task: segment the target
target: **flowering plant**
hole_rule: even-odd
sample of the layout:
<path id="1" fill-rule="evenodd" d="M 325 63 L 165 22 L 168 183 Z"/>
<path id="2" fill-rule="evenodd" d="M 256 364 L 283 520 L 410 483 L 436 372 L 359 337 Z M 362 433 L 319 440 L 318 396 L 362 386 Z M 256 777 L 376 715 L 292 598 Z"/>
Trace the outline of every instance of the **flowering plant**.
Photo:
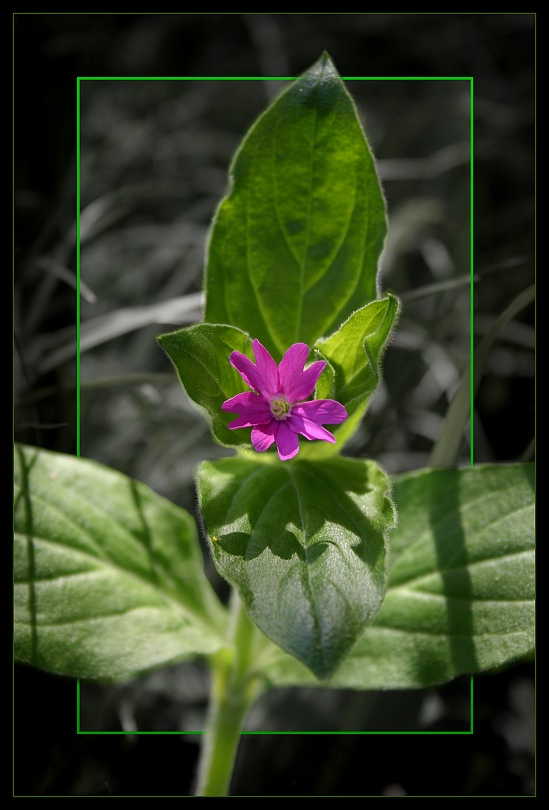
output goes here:
<path id="1" fill-rule="evenodd" d="M 196 794 L 227 795 L 240 732 L 252 705 L 266 689 L 284 686 L 326 686 L 342 689 L 420 688 L 518 660 L 533 651 L 533 469 L 524 464 L 463 469 L 429 469 L 391 479 L 374 460 L 341 455 L 358 427 L 381 380 L 382 361 L 400 314 L 399 300 L 378 288 L 378 271 L 387 231 L 385 203 L 370 150 L 352 100 L 326 53 L 267 109 L 247 134 L 231 165 L 231 188 L 215 213 L 207 252 L 204 321 L 158 337 L 188 396 L 208 420 L 214 440 L 233 454 L 198 465 L 196 480 L 200 520 L 217 572 L 232 588 L 228 607 L 221 602 L 205 574 L 195 519 L 142 485 L 98 464 L 22 446 L 16 447 L 16 612 L 15 649 L 18 660 L 65 674 L 100 681 L 124 680 L 177 661 L 199 658 L 212 670 L 212 692 Z"/>

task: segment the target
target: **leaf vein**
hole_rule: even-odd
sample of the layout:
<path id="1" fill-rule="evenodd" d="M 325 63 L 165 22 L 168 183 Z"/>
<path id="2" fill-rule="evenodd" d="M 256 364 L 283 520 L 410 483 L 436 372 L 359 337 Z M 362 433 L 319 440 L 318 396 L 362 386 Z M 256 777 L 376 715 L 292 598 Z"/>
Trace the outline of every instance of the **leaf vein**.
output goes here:
<path id="1" fill-rule="evenodd" d="M 450 573 L 456 572 L 465 571 L 480 565 L 499 562 L 508 558 L 534 554 L 534 548 L 528 548 L 500 555 L 481 558 L 452 567 L 438 568 L 431 568 L 428 572 L 415 576 L 410 579 L 406 579 L 397 584 L 389 584 L 388 590 L 392 591 L 401 588 L 409 588 L 411 584 L 420 582 L 437 575 L 443 576 Z"/>
<path id="2" fill-rule="evenodd" d="M 142 576 L 118 565 L 110 558 L 102 559 L 96 559 L 90 552 L 77 549 L 72 546 L 68 546 L 56 539 L 42 537 L 35 534 L 33 540 L 53 546 L 60 547 L 65 553 L 69 552 L 75 556 L 80 556 L 98 563 L 97 567 L 91 570 L 99 571 L 112 569 L 116 574 L 136 581 L 140 586 L 157 593 L 164 602 L 187 615 L 191 616 L 194 620 L 202 626 L 206 627 L 211 631 L 211 627 L 198 612 L 194 611 L 186 604 L 180 600 L 175 598 L 165 590 L 157 589 L 152 583 Z M 28 580 L 29 585 L 36 580 Z M 25 535 L 20 535 L 23 540 Z"/>

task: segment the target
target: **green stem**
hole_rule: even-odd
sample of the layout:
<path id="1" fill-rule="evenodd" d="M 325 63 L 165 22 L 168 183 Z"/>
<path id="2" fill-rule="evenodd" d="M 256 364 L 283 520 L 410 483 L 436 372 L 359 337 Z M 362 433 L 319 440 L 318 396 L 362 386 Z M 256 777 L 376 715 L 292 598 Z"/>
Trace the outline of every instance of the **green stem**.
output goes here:
<path id="1" fill-rule="evenodd" d="M 250 673 L 259 646 L 262 642 L 261 636 L 242 608 L 237 594 L 233 591 L 231 609 L 232 616 L 231 633 L 232 647 L 223 649 L 211 656 L 212 676 L 211 696 L 198 771 L 198 780 L 195 796 L 228 796 L 241 733 L 250 709 L 261 693 L 261 680 Z"/>

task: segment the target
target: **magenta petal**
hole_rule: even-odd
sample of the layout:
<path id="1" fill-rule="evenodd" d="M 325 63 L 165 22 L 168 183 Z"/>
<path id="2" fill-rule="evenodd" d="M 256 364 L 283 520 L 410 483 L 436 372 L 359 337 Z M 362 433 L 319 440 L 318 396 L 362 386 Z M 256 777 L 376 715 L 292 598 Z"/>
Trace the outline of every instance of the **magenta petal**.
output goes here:
<path id="1" fill-rule="evenodd" d="M 299 447 L 299 442 L 297 434 L 286 424 L 286 421 L 280 421 L 278 424 L 278 431 L 276 440 L 279 458 L 283 461 L 291 459 L 298 453 Z"/>
<path id="2" fill-rule="evenodd" d="M 228 424 L 228 429 L 235 429 L 255 426 L 256 425 L 263 425 L 269 423 L 273 417 L 271 413 L 258 412 L 242 415 Z"/>
<path id="3" fill-rule="evenodd" d="M 296 415 L 292 412 L 291 418 L 287 420 L 290 428 L 295 432 L 300 434 L 309 440 L 323 440 L 331 443 L 335 443 L 335 437 L 327 430 L 319 424 L 308 419 Z"/>
<path id="4" fill-rule="evenodd" d="M 278 375 L 277 366 L 271 355 L 259 341 L 255 339 L 252 344 L 252 348 L 256 359 L 257 370 L 261 378 L 264 389 L 268 396 L 272 396 L 278 392 Z"/>
<path id="5" fill-rule="evenodd" d="M 333 400 L 313 400 L 295 405 L 292 409 L 292 416 L 302 417 L 318 424 L 341 424 L 347 417 L 347 413 L 345 408 L 339 403 Z"/>
<path id="6" fill-rule="evenodd" d="M 283 391 L 291 402 L 299 402 L 308 398 L 312 393 L 319 377 L 326 365 L 326 361 L 315 361 L 309 368 L 302 372 L 298 379 L 297 379 L 288 390 Z"/>
<path id="7" fill-rule="evenodd" d="M 229 361 L 232 367 L 234 366 L 246 384 L 263 395 L 263 382 L 255 364 L 246 355 L 241 352 L 232 352 Z"/>
<path id="8" fill-rule="evenodd" d="M 278 429 L 278 424 L 274 418 L 270 424 L 254 426 L 251 432 L 251 441 L 255 450 L 259 452 L 263 452 L 271 446 L 275 440 Z"/>
<path id="9" fill-rule="evenodd" d="M 239 414 L 238 418 L 228 424 L 229 429 L 237 429 L 265 423 L 269 422 L 273 418 L 268 403 L 260 396 L 251 392 L 244 392 L 233 397 L 222 404 L 222 409 L 227 412 Z"/>
<path id="10" fill-rule="evenodd" d="M 298 383 L 303 373 L 303 369 L 309 353 L 308 345 L 302 343 L 295 343 L 285 353 L 278 367 L 278 390 L 286 395 L 293 402 L 299 401 L 289 395 Z M 310 395 L 310 391 L 304 398 Z"/>
<path id="11" fill-rule="evenodd" d="M 263 397 L 252 392 L 244 392 L 233 397 L 225 401 L 222 405 L 222 410 L 233 413 L 244 414 L 263 410 L 270 413 L 269 403 Z"/>

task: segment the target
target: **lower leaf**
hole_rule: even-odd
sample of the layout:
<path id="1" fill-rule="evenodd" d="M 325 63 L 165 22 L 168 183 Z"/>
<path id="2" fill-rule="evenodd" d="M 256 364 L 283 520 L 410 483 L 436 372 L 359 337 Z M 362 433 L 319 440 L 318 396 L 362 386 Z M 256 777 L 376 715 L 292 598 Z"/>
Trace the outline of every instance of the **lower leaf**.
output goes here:
<path id="1" fill-rule="evenodd" d="M 460 469 L 422 470 L 397 476 L 393 492 L 399 515 L 399 526 L 391 535 L 391 573 L 384 603 L 374 621 L 330 680 L 331 687 L 358 689 L 422 688 L 442 683 L 457 676 L 489 670 L 531 657 L 534 650 L 534 503 L 534 468 L 532 464 L 499 465 Z M 303 666 L 273 646 L 260 665 L 271 686 L 314 685 L 314 680 Z"/>
<path id="2" fill-rule="evenodd" d="M 98 680 L 120 680 L 194 655 L 211 653 L 225 644 L 226 613 L 204 575 L 202 557 L 195 523 L 191 516 L 142 484 L 95 462 L 18 445 L 15 456 L 15 557 L 14 568 L 15 628 L 14 650 L 16 659 L 51 671 Z"/>
<path id="3" fill-rule="evenodd" d="M 331 675 L 377 613 L 384 595 L 387 581 L 387 539 L 395 520 L 394 508 L 388 494 L 388 479 L 374 462 L 331 457 L 319 463 L 298 460 L 283 464 L 237 458 L 202 463 L 198 471 L 199 500 L 214 560 L 221 575 L 237 588 L 250 617 L 271 640 L 301 661 L 319 678 L 326 679 Z"/>

